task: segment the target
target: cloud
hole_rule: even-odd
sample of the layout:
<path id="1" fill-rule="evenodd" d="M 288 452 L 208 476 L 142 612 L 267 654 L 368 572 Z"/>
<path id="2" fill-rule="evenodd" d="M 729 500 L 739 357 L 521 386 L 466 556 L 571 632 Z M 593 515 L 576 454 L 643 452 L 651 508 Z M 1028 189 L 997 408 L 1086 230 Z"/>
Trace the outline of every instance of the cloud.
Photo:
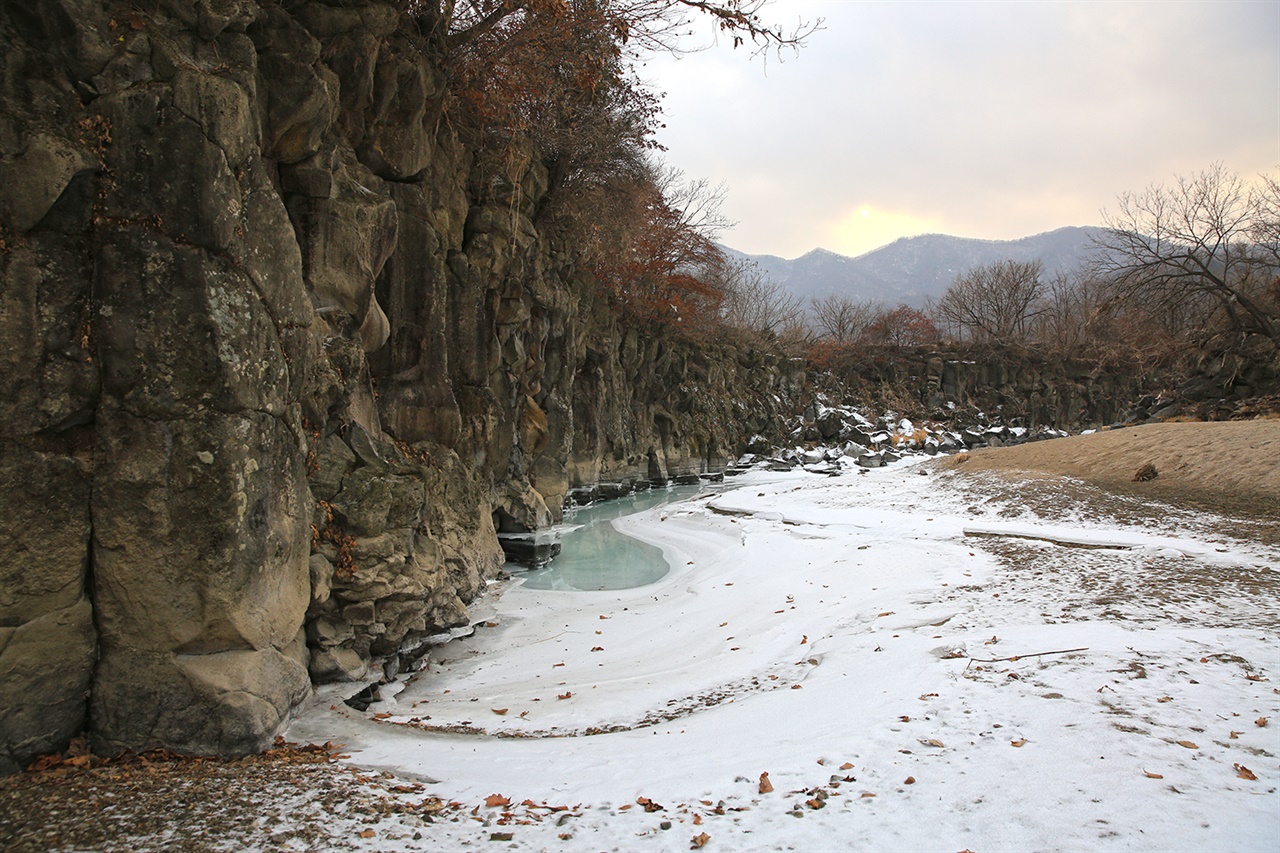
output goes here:
<path id="1" fill-rule="evenodd" d="M 1118 193 L 1204 168 L 1216 160 L 1245 175 L 1276 168 L 1280 160 L 1280 5 L 1274 2 L 1154 3 L 879 3 L 786 0 L 765 8 L 778 21 L 824 16 L 827 24 L 798 56 L 762 66 L 725 46 L 681 59 L 656 58 L 641 72 L 667 94 L 668 129 L 661 136 L 671 162 L 689 174 L 728 184 L 727 214 L 740 223 L 724 240 L 743 251 L 795 256 L 819 244 L 847 253 L 867 239 L 902 236 L 917 228 L 975 237 L 1014 238 L 1064 225 L 1096 223 Z M 850 214 L 864 206 L 878 213 L 879 231 L 859 227 Z"/>

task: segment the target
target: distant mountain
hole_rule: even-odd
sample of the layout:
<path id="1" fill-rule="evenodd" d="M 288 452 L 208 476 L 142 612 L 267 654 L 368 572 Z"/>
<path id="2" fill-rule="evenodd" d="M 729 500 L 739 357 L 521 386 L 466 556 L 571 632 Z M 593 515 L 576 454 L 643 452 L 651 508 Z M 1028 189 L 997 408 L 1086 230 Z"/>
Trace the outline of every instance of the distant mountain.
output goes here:
<path id="1" fill-rule="evenodd" d="M 792 261 L 771 255 L 747 255 L 725 247 L 730 256 L 753 259 L 770 278 L 804 300 L 839 293 L 858 300 L 876 300 L 892 305 L 903 303 L 921 308 L 928 298 L 942 295 L 958 275 L 976 266 L 1004 260 L 1027 261 L 1041 260 L 1047 277 L 1079 267 L 1092 253 L 1094 238 L 1102 235 L 1104 229 L 1093 227 L 1066 227 L 1033 236 L 1007 241 L 964 238 L 933 234 L 901 239 L 855 258 L 818 248 Z"/>

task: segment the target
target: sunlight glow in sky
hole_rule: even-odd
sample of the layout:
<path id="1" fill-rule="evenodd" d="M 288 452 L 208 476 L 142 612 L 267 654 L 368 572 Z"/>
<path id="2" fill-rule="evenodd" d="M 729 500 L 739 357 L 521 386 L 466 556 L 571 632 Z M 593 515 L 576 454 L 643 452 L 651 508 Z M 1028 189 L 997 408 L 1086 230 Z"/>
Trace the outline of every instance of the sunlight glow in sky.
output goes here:
<path id="1" fill-rule="evenodd" d="M 826 24 L 799 54 L 763 63 L 725 45 L 678 59 L 657 57 L 641 68 L 641 76 L 665 93 L 667 162 L 694 178 L 705 177 L 728 188 L 724 212 L 739 223 L 721 241 L 744 252 L 794 257 L 818 246 L 854 256 L 903 236 L 933 232 L 992 239 L 1012 239 L 1068 225 L 1097 224 L 1119 194 L 1203 169 L 1217 161 L 1247 177 L 1280 169 L 1280 2 L 1269 0 L 1114 2 L 864 2 L 860 0 L 775 0 L 762 16 L 784 23 L 823 17 Z"/>

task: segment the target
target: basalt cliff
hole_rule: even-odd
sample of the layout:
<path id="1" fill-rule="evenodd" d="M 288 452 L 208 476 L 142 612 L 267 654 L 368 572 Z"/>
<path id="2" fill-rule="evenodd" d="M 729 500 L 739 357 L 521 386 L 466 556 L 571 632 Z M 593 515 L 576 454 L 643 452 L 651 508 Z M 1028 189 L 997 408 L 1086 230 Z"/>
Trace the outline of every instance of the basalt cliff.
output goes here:
<path id="1" fill-rule="evenodd" d="M 538 217 L 551 177 L 536 158 L 486 164 L 460 140 L 442 110 L 444 80 L 407 21 L 389 4 L 180 0 L 125 4 L 54 0 L 0 5 L 0 241 L 2 353 L 0 543 L 0 767 L 11 768 L 87 729 L 100 750 L 166 745 L 183 751 L 242 752 L 266 744 L 315 681 L 360 678 L 422 637 L 467 623 L 467 607 L 505 562 L 495 530 L 530 531 L 556 520 L 569 488 L 606 481 L 655 481 L 717 469 L 754 432 L 768 432 L 803 377 L 767 354 L 659 338 L 623 325 L 594 294 Z"/>
<path id="2" fill-rule="evenodd" d="M 518 150 L 487 158 L 468 143 L 446 111 L 446 79 L 411 20 L 386 3 L 330 0 L 153 0 L 131 3 L 50 0 L 0 3 L 0 598 L 0 771 L 12 770 L 86 731 L 98 751 L 159 746 L 187 752 L 245 753 L 266 745 L 316 683 L 392 674 L 425 638 L 469 623 L 468 606 L 505 564 L 498 534 L 534 531 L 556 521 L 571 490 L 610 482 L 618 490 L 718 471 L 755 436 L 804 438 L 793 420 L 806 406 L 803 366 L 738 343 L 654 334 L 619 319 L 542 213 L 556 182 L 551 165 Z M 1109 419 L 1143 384 L 1047 367 L 1014 375 L 938 354 L 879 381 L 910 385 L 922 406 L 981 390 L 992 400 L 1037 398 L 1026 417 L 1065 426 Z"/>

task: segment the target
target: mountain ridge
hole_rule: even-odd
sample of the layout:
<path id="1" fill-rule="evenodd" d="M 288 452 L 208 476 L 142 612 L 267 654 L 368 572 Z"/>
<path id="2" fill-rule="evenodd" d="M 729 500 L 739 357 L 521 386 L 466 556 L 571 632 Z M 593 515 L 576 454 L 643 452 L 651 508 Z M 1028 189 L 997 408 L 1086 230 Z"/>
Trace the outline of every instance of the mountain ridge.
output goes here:
<path id="1" fill-rule="evenodd" d="M 868 300 L 922 307 L 928 299 L 940 297 L 957 277 L 973 267 L 1004 260 L 1027 261 L 1041 260 L 1047 277 L 1078 268 L 1088 259 L 1104 229 L 1094 226 L 1067 226 L 1011 240 L 960 237 L 934 233 L 901 238 L 857 256 L 847 256 L 819 246 L 791 260 L 770 254 L 752 255 L 724 246 L 731 257 L 754 261 L 769 278 L 803 300 L 838 294 L 857 300 Z"/>

